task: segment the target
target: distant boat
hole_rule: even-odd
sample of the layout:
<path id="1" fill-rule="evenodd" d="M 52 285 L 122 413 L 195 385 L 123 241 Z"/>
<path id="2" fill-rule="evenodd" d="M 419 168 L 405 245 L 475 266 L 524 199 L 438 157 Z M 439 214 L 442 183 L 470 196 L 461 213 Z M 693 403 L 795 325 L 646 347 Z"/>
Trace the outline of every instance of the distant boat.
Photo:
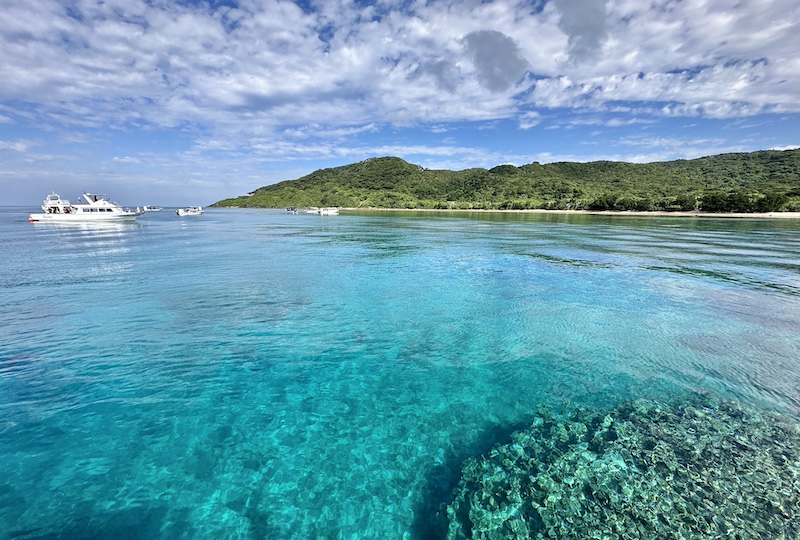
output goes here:
<path id="1" fill-rule="evenodd" d="M 146 212 L 158 212 L 162 211 L 162 207 L 158 206 L 144 206 L 143 209 Z"/>
<path id="2" fill-rule="evenodd" d="M 325 215 L 339 215 L 339 209 L 335 207 L 324 207 L 320 208 L 316 207 L 308 207 L 304 212 L 308 214 Z"/>
<path id="3" fill-rule="evenodd" d="M 203 214 L 203 208 L 199 206 L 190 206 L 185 208 L 179 209 L 176 212 L 178 216 L 195 216 Z"/>
<path id="4" fill-rule="evenodd" d="M 110 201 L 107 195 L 90 194 L 86 192 L 82 194 L 83 202 L 77 203 L 71 203 L 54 192 L 48 195 L 41 206 L 44 213 L 31 213 L 28 218 L 30 222 L 132 222 L 145 212 L 142 208 L 127 209 L 116 203 Z"/>
<path id="5" fill-rule="evenodd" d="M 286 207 L 286 211 L 289 213 L 293 214 L 297 214 L 297 210 L 296 207 L 292 206 L 288 207 Z"/>

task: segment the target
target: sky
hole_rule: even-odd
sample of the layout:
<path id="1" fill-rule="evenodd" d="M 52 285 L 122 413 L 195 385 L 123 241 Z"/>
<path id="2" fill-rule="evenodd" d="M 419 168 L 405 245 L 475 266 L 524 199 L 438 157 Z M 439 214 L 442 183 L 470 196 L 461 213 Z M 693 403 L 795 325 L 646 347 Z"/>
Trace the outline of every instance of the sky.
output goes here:
<path id="1" fill-rule="evenodd" d="M 154 204 L 166 206 L 205 205 L 324 168 L 340 166 L 373 157 L 396 156 L 427 168 L 451 170 L 537 162 L 614 160 L 639 163 L 800 146 L 800 2 L 793 0 L 387 0 L 0 0 L 0 206 L 38 206 L 51 190 L 72 199 L 84 191 L 107 194 L 127 206 Z"/>

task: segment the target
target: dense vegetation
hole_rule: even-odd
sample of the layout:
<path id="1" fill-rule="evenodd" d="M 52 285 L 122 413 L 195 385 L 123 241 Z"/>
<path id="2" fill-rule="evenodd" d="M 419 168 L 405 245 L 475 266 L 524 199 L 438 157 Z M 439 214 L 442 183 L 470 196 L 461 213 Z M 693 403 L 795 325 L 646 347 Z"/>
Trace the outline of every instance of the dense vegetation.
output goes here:
<path id="1" fill-rule="evenodd" d="M 220 201 L 214 206 L 237 207 L 332 206 L 359 208 L 481 209 L 573 209 L 604 210 L 745 212 L 800 211 L 800 149 L 795 150 L 724 154 L 696 159 L 642 164 L 603 161 L 587 163 L 562 162 L 547 164 L 534 163 L 522 166 L 500 165 L 489 170 L 478 168 L 459 171 L 429 170 L 394 157 L 374 158 L 341 167 L 318 170 L 304 177 L 263 187 L 245 196 Z"/>

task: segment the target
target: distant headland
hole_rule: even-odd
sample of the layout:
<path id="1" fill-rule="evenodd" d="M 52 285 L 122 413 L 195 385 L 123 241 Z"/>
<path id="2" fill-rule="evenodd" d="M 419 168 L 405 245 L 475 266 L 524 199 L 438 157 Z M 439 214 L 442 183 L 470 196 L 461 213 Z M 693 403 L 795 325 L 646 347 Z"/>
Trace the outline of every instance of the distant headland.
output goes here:
<path id="1" fill-rule="evenodd" d="M 512 210 L 609 211 L 635 213 L 720 213 L 743 214 L 800 213 L 800 149 L 721 154 L 696 159 L 640 164 L 610 161 L 541 163 L 536 162 L 518 167 L 505 164 L 488 169 L 476 168 L 459 171 L 427 169 L 395 157 L 372 158 L 340 167 L 321 169 L 295 180 L 289 180 L 262 187 L 245 196 L 221 200 L 213 205 L 217 207 L 276 208 L 291 206 L 333 206 L 362 209 L 483 210 Z"/>

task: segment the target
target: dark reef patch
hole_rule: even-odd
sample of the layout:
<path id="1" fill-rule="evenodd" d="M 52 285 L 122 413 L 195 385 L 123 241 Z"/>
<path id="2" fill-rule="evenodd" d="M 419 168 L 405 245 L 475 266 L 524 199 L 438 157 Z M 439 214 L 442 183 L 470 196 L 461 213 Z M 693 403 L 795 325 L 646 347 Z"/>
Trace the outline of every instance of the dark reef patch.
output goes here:
<path id="1" fill-rule="evenodd" d="M 704 394 L 694 394 L 680 402 L 668 403 L 640 400 L 602 411 L 569 405 L 560 413 L 542 407 L 530 426 L 511 435 L 511 443 L 495 446 L 487 454 L 465 460 L 453 502 L 447 506 L 448 539 L 671 539 L 709 538 L 732 539 L 800 539 L 800 425 L 790 419 Z"/>
<path id="2" fill-rule="evenodd" d="M 461 476 L 460 466 L 472 456 L 484 454 L 495 447 L 509 442 L 511 433 L 524 428 L 528 424 L 520 424 L 510 428 L 497 425 L 481 432 L 471 444 L 466 445 L 458 451 L 444 455 L 441 464 L 433 468 L 428 474 L 421 501 L 417 505 L 414 512 L 414 521 L 411 528 L 410 535 L 413 540 L 442 540 L 447 535 L 448 523 L 447 503 L 452 499 L 454 490 L 458 487 Z"/>

